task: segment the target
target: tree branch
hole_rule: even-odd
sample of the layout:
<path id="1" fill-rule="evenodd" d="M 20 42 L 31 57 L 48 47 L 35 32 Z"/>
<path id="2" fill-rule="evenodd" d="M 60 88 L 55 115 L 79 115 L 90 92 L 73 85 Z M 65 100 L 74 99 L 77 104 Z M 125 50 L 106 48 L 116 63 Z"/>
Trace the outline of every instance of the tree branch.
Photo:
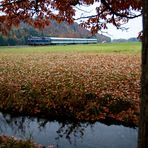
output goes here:
<path id="1" fill-rule="evenodd" d="M 19 1 L 15 1 L 7 3 L 1 4 L 0 7 L 3 7 L 8 6 L 13 4 L 17 4 L 23 2 L 23 0 L 17 0 Z"/>
<path id="2" fill-rule="evenodd" d="M 122 14 L 117 12 L 112 9 L 106 1 L 107 0 L 101 0 L 101 3 L 113 14 L 117 16 L 122 17 L 129 19 L 133 19 L 142 15 L 142 13 L 138 15 L 130 16 L 125 15 L 127 14 Z"/>
<path id="3" fill-rule="evenodd" d="M 96 17 L 102 14 L 103 14 L 103 11 L 104 13 L 107 9 L 108 8 L 104 8 L 101 12 L 96 14 L 97 15 L 92 15 L 83 17 L 79 17 L 79 18 L 73 20 L 78 20 L 83 19 Z"/>
<path id="4" fill-rule="evenodd" d="M 74 20 L 86 19 L 89 18 L 97 17 L 99 15 L 91 15 L 89 16 L 80 17 L 75 19 Z"/>
<path id="5" fill-rule="evenodd" d="M 77 7 L 77 6 L 74 7 L 81 11 L 86 13 L 90 13 L 92 10 L 91 11 L 87 11 Z"/>
<path id="6" fill-rule="evenodd" d="M 38 0 L 35 0 L 35 9 L 38 13 Z"/>

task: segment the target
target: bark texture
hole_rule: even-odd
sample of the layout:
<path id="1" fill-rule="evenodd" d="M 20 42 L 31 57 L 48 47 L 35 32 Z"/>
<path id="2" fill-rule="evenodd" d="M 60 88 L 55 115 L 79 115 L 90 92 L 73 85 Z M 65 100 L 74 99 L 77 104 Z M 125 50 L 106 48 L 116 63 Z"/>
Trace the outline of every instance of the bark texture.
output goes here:
<path id="1" fill-rule="evenodd" d="M 141 84 L 141 99 L 140 112 L 139 129 L 138 146 L 138 148 L 148 148 L 148 0 L 144 0 L 143 13 L 143 34 L 142 51 L 142 67 Z"/>

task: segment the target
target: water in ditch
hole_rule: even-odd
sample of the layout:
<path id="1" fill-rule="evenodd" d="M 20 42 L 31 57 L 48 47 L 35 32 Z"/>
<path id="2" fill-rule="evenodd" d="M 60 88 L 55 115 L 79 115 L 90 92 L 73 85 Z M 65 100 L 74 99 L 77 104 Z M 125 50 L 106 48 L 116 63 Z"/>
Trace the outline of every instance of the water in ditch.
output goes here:
<path id="1" fill-rule="evenodd" d="M 138 130 L 137 128 L 133 128 L 125 127 L 121 125 L 109 125 L 109 126 L 102 123 L 97 122 L 93 124 L 87 123 L 60 123 L 56 121 L 51 121 L 53 122 L 43 119 L 34 118 L 26 117 L 12 117 L 9 115 L 0 113 L 0 135 L 4 134 L 6 135 L 15 136 L 19 138 L 26 139 L 31 139 L 37 143 L 44 145 L 46 148 L 48 145 L 52 145 L 56 148 L 136 148 L 137 146 L 137 136 Z"/>

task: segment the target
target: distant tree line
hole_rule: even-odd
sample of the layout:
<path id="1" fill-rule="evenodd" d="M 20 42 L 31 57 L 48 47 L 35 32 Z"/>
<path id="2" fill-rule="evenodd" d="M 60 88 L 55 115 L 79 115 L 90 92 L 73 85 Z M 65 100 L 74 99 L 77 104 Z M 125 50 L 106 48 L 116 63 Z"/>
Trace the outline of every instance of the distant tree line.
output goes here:
<path id="1" fill-rule="evenodd" d="M 21 27 L 17 28 L 13 28 L 9 33 L 7 36 L 5 36 L 1 34 L 0 35 L 0 44 L 1 46 L 5 46 L 9 45 L 7 46 L 11 45 L 9 46 L 18 45 L 23 45 L 27 44 L 27 40 L 29 36 L 39 36 L 42 34 L 39 31 L 30 26 L 28 26 L 24 24 Z"/>
<path id="2" fill-rule="evenodd" d="M 120 38 L 122 39 L 115 39 L 111 41 L 113 42 L 139 42 L 141 41 L 137 38 L 135 37 L 131 37 L 133 38 L 125 39 Z"/>
<path id="3" fill-rule="evenodd" d="M 68 25 L 68 24 L 64 22 L 60 24 L 54 21 L 52 21 L 50 25 L 51 26 L 49 26 L 42 30 L 38 30 L 26 24 L 22 23 L 21 24 L 18 28 L 15 28 L 11 29 L 11 30 L 7 36 L 0 34 L 0 46 L 5 46 L 22 45 L 26 45 L 28 37 L 33 36 L 50 36 L 63 37 L 67 37 L 84 38 L 89 38 L 93 37 L 97 38 L 98 42 L 111 42 L 111 38 L 100 34 L 96 34 L 95 36 L 91 36 L 93 35 L 87 30 L 81 27 L 76 23 L 72 24 L 73 25 Z"/>

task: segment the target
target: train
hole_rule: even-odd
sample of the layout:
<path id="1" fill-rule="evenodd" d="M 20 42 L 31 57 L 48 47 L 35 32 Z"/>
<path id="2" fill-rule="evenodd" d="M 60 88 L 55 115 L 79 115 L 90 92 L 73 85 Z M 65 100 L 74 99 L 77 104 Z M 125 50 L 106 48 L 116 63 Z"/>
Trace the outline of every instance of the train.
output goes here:
<path id="1" fill-rule="evenodd" d="M 66 44 L 94 44 L 98 42 L 96 38 L 68 38 L 52 37 L 29 37 L 27 41 L 28 45 L 51 45 Z"/>

